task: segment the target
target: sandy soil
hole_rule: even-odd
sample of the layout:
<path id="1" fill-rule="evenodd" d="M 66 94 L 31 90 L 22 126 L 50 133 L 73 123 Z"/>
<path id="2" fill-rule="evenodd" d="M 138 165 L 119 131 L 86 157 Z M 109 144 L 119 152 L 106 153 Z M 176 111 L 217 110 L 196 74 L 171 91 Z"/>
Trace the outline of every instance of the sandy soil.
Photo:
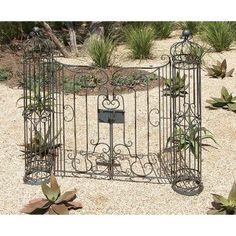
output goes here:
<path id="1" fill-rule="evenodd" d="M 203 126 L 207 128 L 213 132 L 219 145 L 217 148 L 210 147 L 207 151 L 203 151 L 203 176 L 204 190 L 199 196 L 189 197 L 183 196 L 174 192 L 168 184 L 164 185 L 158 185 L 143 183 L 134 183 L 115 181 L 99 180 L 80 178 L 57 178 L 63 190 L 73 189 L 75 186 L 78 190 L 78 196 L 84 206 L 82 210 L 70 213 L 72 214 L 205 214 L 210 205 L 212 199 L 210 193 L 215 193 L 227 195 L 234 179 L 236 179 L 236 125 L 235 118 L 236 114 L 221 109 L 215 110 L 209 110 L 205 101 L 211 96 L 215 97 L 219 97 L 221 87 L 225 86 L 236 95 L 236 71 L 232 78 L 218 79 L 213 79 L 206 76 L 206 72 L 202 71 L 202 110 Z M 32 198 L 38 197 L 42 196 L 40 187 L 23 184 L 22 180 L 24 172 L 24 161 L 21 156 L 19 144 L 23 143 L 23 125 L 22 110 L 16 107 L 16 101 L 22 94 L 22 90 L 10 88 L 0 83 L 0 105 L 1 109 L 0 118 L 0 158 L 0 181 L 1 185 L 0 192 L 0 214 L 19 214 L 19 209 Z M 128 49 L 124 46 L 119 46 L 116 53 L 116 64 L 125 66 L 130 65 L 148 65 L 155 64 L 157 59 L 160 55 L 168 53 L 170 45 L 178 40 L 176 36 L 169 39 L 155 42 L 153 49 L 153 60 L 139 61 L 132 61 L 127 55 Z M 206 56 L 205 61 L 210 64 L 216 60 L 226 58 L 228 63 L 229 68 L 236 67 L 236 51 L 234 46 L 232 50 L 222 53 L 211 53 Z M 86 56 L 78 60 L 72 59 L 69 64 L 87 61 Z"/>

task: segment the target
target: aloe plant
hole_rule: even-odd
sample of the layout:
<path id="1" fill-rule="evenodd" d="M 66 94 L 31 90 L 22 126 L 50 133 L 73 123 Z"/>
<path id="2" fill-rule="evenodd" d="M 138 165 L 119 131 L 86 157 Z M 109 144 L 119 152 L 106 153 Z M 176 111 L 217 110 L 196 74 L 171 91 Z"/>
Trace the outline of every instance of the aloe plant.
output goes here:
<path id="1" fill-rule="evenodd" d="M 227 89 L 223 86 L 221 90 L 221 96 L 220 98 L 212 97 L 211 96 L 212 100 L 206 100 L 206 102 L 210 104 L 214 107 L 219 107 L 224 108 L 230 110 L 234 112 L 236 112 L 236 96 L 233 97 L 232 93 L 229 93 Z"/>
<path id="2" fill-rule="evenodd" d="M 50 95 L 52 94 L 42 94 L 42 92 L 40 92 L 40 86 L 39 82 L 38 82 L 34 84 L 34 88 L 33 92 L 35 93 L 31 94 L 31 96 L 26 96 L 20 97 L 17 101 L 17 105 L 19 101 L 25 99 L 27 100 L 27 104 L 26 107 L 22 106 L 18 107 L 20 108 L 24 108 L 24 113 L 26 114 L 30 114 L 35 113 L 38 117 L 42 117 L 42 115 L 46 112 L 53 112 L 52 106 L 52 102 L 54 98 Z"/>
<path id="3" fill-rule="evenodd" d="M 179 72 L 178 71 L 174 80 L 174 78 L 170 79 L 164 79 L 164 81 L 166 88 L 164 90 L 164 96 L 170 96 L 174 97 L 181 96 L 181 97 L 188 93 L 186 91 L 189 86 L 189 84 L 186 84 L 186 75 L 184 75 L 181 77 Z"/>
<path id="4" fill-rule="evenodd" d="M 208 73 L 207 75 L 212 77 L 215 78 L 221 78 L 223 79 L 225 77 L 232 77 L 233 71 L 234 73 L 234 68 L 230 70 L 227 73 L 227 63 L 225 58 L 222 62 L 219 61 L 218 60 L 216 65 L 212 65 L 212 67 L 206 67 L 206 69 Z"/>
<path id="5" fill-rule="evenodd" d="M 236 215 L 236 183 L 235 180 L 228 196 L 228 198 L 226 198 L 220 195 L 216 194 L 212 194 L 213 198 L 212 206 L 213 206 L 207 213 L 207 214 L 214 215 Z"/>
<path id="6" fill-rule="evenodd" d="M 201 142 L 202 147 L 206 146 L 210 146 L 207 144 L 203 144 L 202 141 L 208 139 L 210 139 L 216 143 L 217 143 L 213 136 L 213 135 L 209 130 L 204 127 L 198 128 L 200 127 L 193 127 L 186 131 L 185 132 L 181 127 L 175 129 L 172 136 L 168 138 L 167 143 L 167 144 L 170 142 L 174 143 L 175 147 L 176 147 L 178 152 L 180 152 L 183 150 L 189 150 L 193 154 L 195 158 L 199 158 L 199 146 Z"/>
<path id="7" fill-rule="evenodd" d="M 82 208 L 82 204 L 77 201 L 73 201 L 77 198 L 76 194 L 77 190 L 75 189 L 71 191 L 68 191 L 61 195 L 61 191 L 56 179 L 55 176 L 52 175 L 50 179 L 50 186 L 45 183 L 42 184 L 41 187 L 43 193 L 46 198 L 40 198 L 31 200 L 31 201 L 20 210 L 21 213 L 32 214 L 55 214 L 60 215 L 69 214 L 69 210 L 74 209 L 72 210 L 76 210 Z"/>
<path id="8" fill-rule="evenodd" d="M 26 150 L 21 150 L 26 156 L 27 157 L 33 157 L 38 155 L 41 157 L 45 156 L 48 154 L 53 154 L 53 151 L 61 146 L 61 144 L 54 144 L 55 141 L 58 137 L 61 132 L 61 130 L 53 137 L 49 140 L 50 130 L 51 130 L 49 126 L 49 128 L 44 138 L 39 131 L 35 130 L 35 135 L 31 142 L 31 143 L 26 144 L 24 145 L 20 145 L 26 147 Z"/>

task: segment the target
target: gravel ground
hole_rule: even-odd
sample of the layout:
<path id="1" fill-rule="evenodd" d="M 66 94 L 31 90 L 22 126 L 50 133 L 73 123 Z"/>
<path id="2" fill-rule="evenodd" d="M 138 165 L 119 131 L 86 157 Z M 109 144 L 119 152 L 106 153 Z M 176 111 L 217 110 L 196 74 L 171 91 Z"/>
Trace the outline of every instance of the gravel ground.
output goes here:
<path id="1" fill-rule="evenodd" d="M 207 151 L 203 151 L 203 175 L 204 191 L 198 196 L 188 197 L 180 195 L 174 192 L 169 185 L 159 185 L 143 183 L 133 183 L 116 181 L 98 180 L 79 178 L 57 178 L 63 191 L 78 188 L 78 196 L 84 206 L 82 210 L 71 212 L 71 214 L 205 214 L 210 205 L 212 199 L 210 193 L 227 194 L 236 176 L 236 129 L 235 114 L 221 109 L 215 110 L 210 110 L 206 108 L 205 100 L 212 96 L 219 97 L 221 86 L 225 86 L 236 95 L 236 71 L 234 77 L 221 80 L 214 79 L 207 77 L 204 71 L 202 73 L 202 108 L 203 126 L 207 128 L 213 132 L 219 145 L 217 148 L 210 147 Z M 0 105 L 1 109 L 0 118 L 0 181 L 1 185 L 0 192 L 0 214 L 19 214 L 19 209 L 31 199 L 42 196 L 40 187 L 23 184 L 24 160 L 20 155 L 19 146 L 23 141 L 23 119 L 21 115 L 22 110 L 16 107 L 16 101 L 22 94 L 22 90 L 16 89 L 11 89 L 0 83 Z M 217 59 L 224 60 L 222 59 L 227 58 L 229 68 L 236 67 L 236 53 L 235 49 L 222 54 L 218 53 L 212 53 L 206 57 L 206 61 L 210 64 Z M 167 53 L 171 44 L 177 40 L 177 37 L 166 40 L 158 41 L 154 45 L 156 56 Z M 117 51 L 117 58 L 120 60 L 125 50 L 124 46 L 120 46 Z M 124 60 L 123 65 L 140 65 L 140 61 L 132 61 L 128 60 Z M 144 61 L 141 65 L 148 65 L 154 61 Z M 157 49 L 162 47 L 162 51 Z"/>

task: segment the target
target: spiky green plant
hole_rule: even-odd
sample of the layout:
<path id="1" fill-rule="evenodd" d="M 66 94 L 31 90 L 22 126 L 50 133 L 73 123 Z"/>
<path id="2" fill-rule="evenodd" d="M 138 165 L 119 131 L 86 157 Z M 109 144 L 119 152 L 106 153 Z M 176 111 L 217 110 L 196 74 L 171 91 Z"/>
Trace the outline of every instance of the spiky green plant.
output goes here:
<path id="1" fill-rule="evenodd" d="M 212 194 L 213 198 L 213 200 L 212 204 L 213 208 L 209 208 L 211 209 L 207 212 L 207 214 L 212 215 L 236 215 L 236 183 L 235 180 L 228 196 L 228 198 L 226 198 L 220 195 L 216 194 Z"/>
<path id="2" fill-rule="evenodd" d="M 212 100 L 207 100 L 205 101 L 213 106 L 213 107 L 220 108 L 220 107 L 226 109 L 230 110 L 234 112 L 236 112 L 236 96 L 233 97 L 232 93 L 229 93 L 227 89 L 223 86 L 221 90 L 221 96 L 220 98 L 212 97 L 211 96 Z"/>
<path id="3" fill-rule="evenodd" d="M 54 143 L 57 139 L 59 136 L 61 132 L 61 130 L 60 130 L 52 137 L 50 137 L 51 129 L 51 127 L 49 127 L 47 132 L 44 137 L 39 131 L 35 130 L 35 134 L 31 142 L 23 145 L 20 145 L 25 147 L 25 150 L 21 150 L 26 156 L 26 158 L 33 158 L 34 156 L 38 156 L 43 157 L 49 154 L 54 156 L 55 153 L 54 153 L 57 148 L 61 147 L 61 143 L 55 144 Z"/>
<path id="4" fill-rule="evenodd" d="M 228 71 L 227 70 L 227 63 L 225 58 L 222 62 L 219 61 L 218 60 L 216 65 L 212 65 L 212 67 L 206 67 L 207 73 L 208 71 L 208 76 L 210 76 L 214 78 L 221 78 L 223 79 L 225 77 L 232 77 L 233 71 L 234 73 L 234 68 Z"/>
<path id="5" fill-rule="evenodd" d="M 41 187 L 43 193 L 46 198 L 40 198 L 32 200 L 20 210 L 21 213 L 30 214 L 45 214 L 47 213 L 51 215 L 64 215 L 69 214 L 69 210 L 76 210 L 82 208 L 82 204 L 77 201 L 73 201 L 77 198 L 76 194 L 77 190 L 68 191 L 62 194 L 59 186 L 55 177 L 52 175 L 50 179 L 50 186 L 45 183 L 42 184 Z"/>
<path id="6" fill-rule="evenodd" d="M 198 128 L 200 127 L 191 127 L 186 131 L 179 127 L 174 130 L 173 135 L 169 137 L 167 141 L 167 146 L 171 141 L 175 146 L 176 149 L 177 147 L 177 151 L 180 152 L 183 150 L 189 150 L 193 154 L 195 158 L 199 158 L 199 146 L 201 143 L 202 147 L 206 146 L 210 146 L 207 144 L 202 143 L 203 140 L 205 140 L 209 139 L 217 143 L 213 136 L 213 135 L 209 130 L 204 127 Z"/>
<path id="7" fill-rule="evenodd" d="M 146 25 L 140 26 L 130 26 L 125 29 L 125 35 L 126 43 L 131 52 L 134 59 L 145 59 L 149 58 L 151 54 L 151 50 L 154 40 L 154 31 L 152 27 Z"/>
<path id="8" fill-rule="evenodd" d="M 235 32 L 231 23 L 232 22 L 222 22 L 218 21 L 220 22 L 204 22 L 202 25 L 201 30 L 202 40 L 206 41 L 215 51 L 219 52 L 230 49 L 230 47 L 235 38 Z"/>
<path id="9" fill-rule="evenodd" d="M 115 44 L 113 40 L 108 37 L 109 38 L 92 38 L 89 43 L 88 46 L 88 51 L 89 55 L 97 67 L 105 68 L 109 66 L 111 62 L 111 57 L 115 47 Z"/>
<path id="10" fill-rule="evenodd" d="M 155 38 L 160 39 L 165 39 L 169 37 L 173 30 L 173 22 L 164 21 L 162 22 L 153 22 L 152 26 L 153 26 L 155 34 Z"/>
<path id="11" fill-rule="evenodd" d="M 188 93 L 186 91 L 189 86 L 189 84 L 186 84 L 186 75 L 181 76 L 179 72 L 178 71 L 175 78 L 168 79 L 164 79 L 164 82 L 166 87 L 164 89 L 164 96 L 178 97 L 179 96 L 181 97 Z"/>

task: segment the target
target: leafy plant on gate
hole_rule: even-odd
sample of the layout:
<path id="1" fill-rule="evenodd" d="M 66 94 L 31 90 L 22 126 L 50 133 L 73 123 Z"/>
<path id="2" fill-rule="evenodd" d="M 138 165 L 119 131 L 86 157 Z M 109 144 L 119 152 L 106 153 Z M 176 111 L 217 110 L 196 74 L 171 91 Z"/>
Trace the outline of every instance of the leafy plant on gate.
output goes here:
<path id="1" fill-rule="evenodd" d="M 218 61 L 217 61 L 216 65 L 212 65 L 211 67 L 206 67 L 207 73 L 208 71 L 208 76 L 210 76 L 214 78 L 221 78 L 223 79 L 225 77 L 232 77 L 233 71 L 234 73 L 234 68 L 228 71 L 227 70 L 227 63 L 225 58 L 222 62 Z"/>
<path id="2" fill-rule="evenodd" d="M 235 180 L 230 191 L 228 198 L 226 198 L 220 195 L 216 194 L 212 194 L 213 198 L 212 206 L 213 206 L 207 213 L 207 214 L 212 215 L 236 215 L 236 183 Z"/>
<path id="3" fill-rule="evenodd" d="M 25 154 L 26 158 L 32 158 L 36 156 L 40 156 L 41 158 L 48 155 L 48 154 L 53 156 L 54 158 L 56 154 L 55 152 L 57 148 L 61 147 L 61 145 L 60 143 L 56 144 L 55 143 L 61 132 L 61 128 L 53 137 L 50 137 L 51 129 L 51 127 L 49 127 L 44 137 L 39 131 L 35 130 L 35 134 L 30 143 L 22 145 L 20 145 L 25 147 L 25 150 L 21 150 L 21 152 L 23 152 Z"/>
<path id="4" fill-rule="evenodd" d="M 35 82 L 34 87 L 33 93 L 29 94 L 28 96 L 24 96 L 20 97 L 17 101 L 17 105 L 20 100 L 24 100 L 26 101 L 26 105 L 25 106 L 21 106 L 18 108 L 24 108 L 24 112 L 23 110 L 24 115 L 29 115 L 35 113 L 37 116 L 42 118 L 42 117 L 45 113 L 46 112 L 53 112 L 52 104 L 54 99 L 52 95 L 53 94 L 48 94 L 45 92 L 41 92 L 40 82 Z"/>
<path id="5" fill-rule="evenodd" d="M 55 177 L 52 175 L 50 179 L 50 186 L 45 183 L 42 184 L 41 187 L 43 193 L 46 198 L 40 198 L 31 200 L 31 201 L 20 210 L 21 213 L 32 214 L 45 214 L 47 213 L 51 215 L 62 215 L 69 214 L 69 211 L 73 209 L 74 210 L 80 209 L 82 208 L 82 204 L 77 201 L 73 201 L 77 198 L 76 194 L 77 190 L 68 191 L 62 194 L 59 186 Z"/>
<path id="6" fill-rule="evenodd" d="M 186 76 L 185 74 L 181 77 L 180 73 L 178 71 L 177 74 L 175 78 L 167 79 L 165 77 L 164 81 L 165 87 L 163 91 L 164 91 L 164 96 L 179 97 L 177 96 L 183 97 L 186 93 L 187 95 L 187 91 L 186 91 L 189 86 L 189 84 L 186 84 Z"/>
<path id="7" fill-rule="evenodd" d="M 207 144 L 203 144 L 202 141 L 205 140 L 209 139 L 217 143 L 213 135 L 209 130 L 204 127 L 200 128 L 196 126 L 192 126 L 187 130 L 185 130 L 180 127 L 175 128 L 172 136 L 169 137 L 167 141 L 167 145 L 171 142 L 177 150 L 177 151 L 181 153 L 181 151 L 186 150 L 190 150 L 190 151 L 193 155 L 195 158 L 199 158 L 200 143 L 202 147 L 207 146 L 211 146 Z"/>
<path id="8" fill-rule="evenodd" d="M 212 97 L 211 96 L 211 100 L 207 100 L 205 101 L 213 106 L 213 107 L 227 109 L 231 111 L 236 112 L 236 96 L 233 96 L 231 92 L 230 94 L 227 89 L 223 86 L 221 90 L 221 96 L 220 98 Z"/>

